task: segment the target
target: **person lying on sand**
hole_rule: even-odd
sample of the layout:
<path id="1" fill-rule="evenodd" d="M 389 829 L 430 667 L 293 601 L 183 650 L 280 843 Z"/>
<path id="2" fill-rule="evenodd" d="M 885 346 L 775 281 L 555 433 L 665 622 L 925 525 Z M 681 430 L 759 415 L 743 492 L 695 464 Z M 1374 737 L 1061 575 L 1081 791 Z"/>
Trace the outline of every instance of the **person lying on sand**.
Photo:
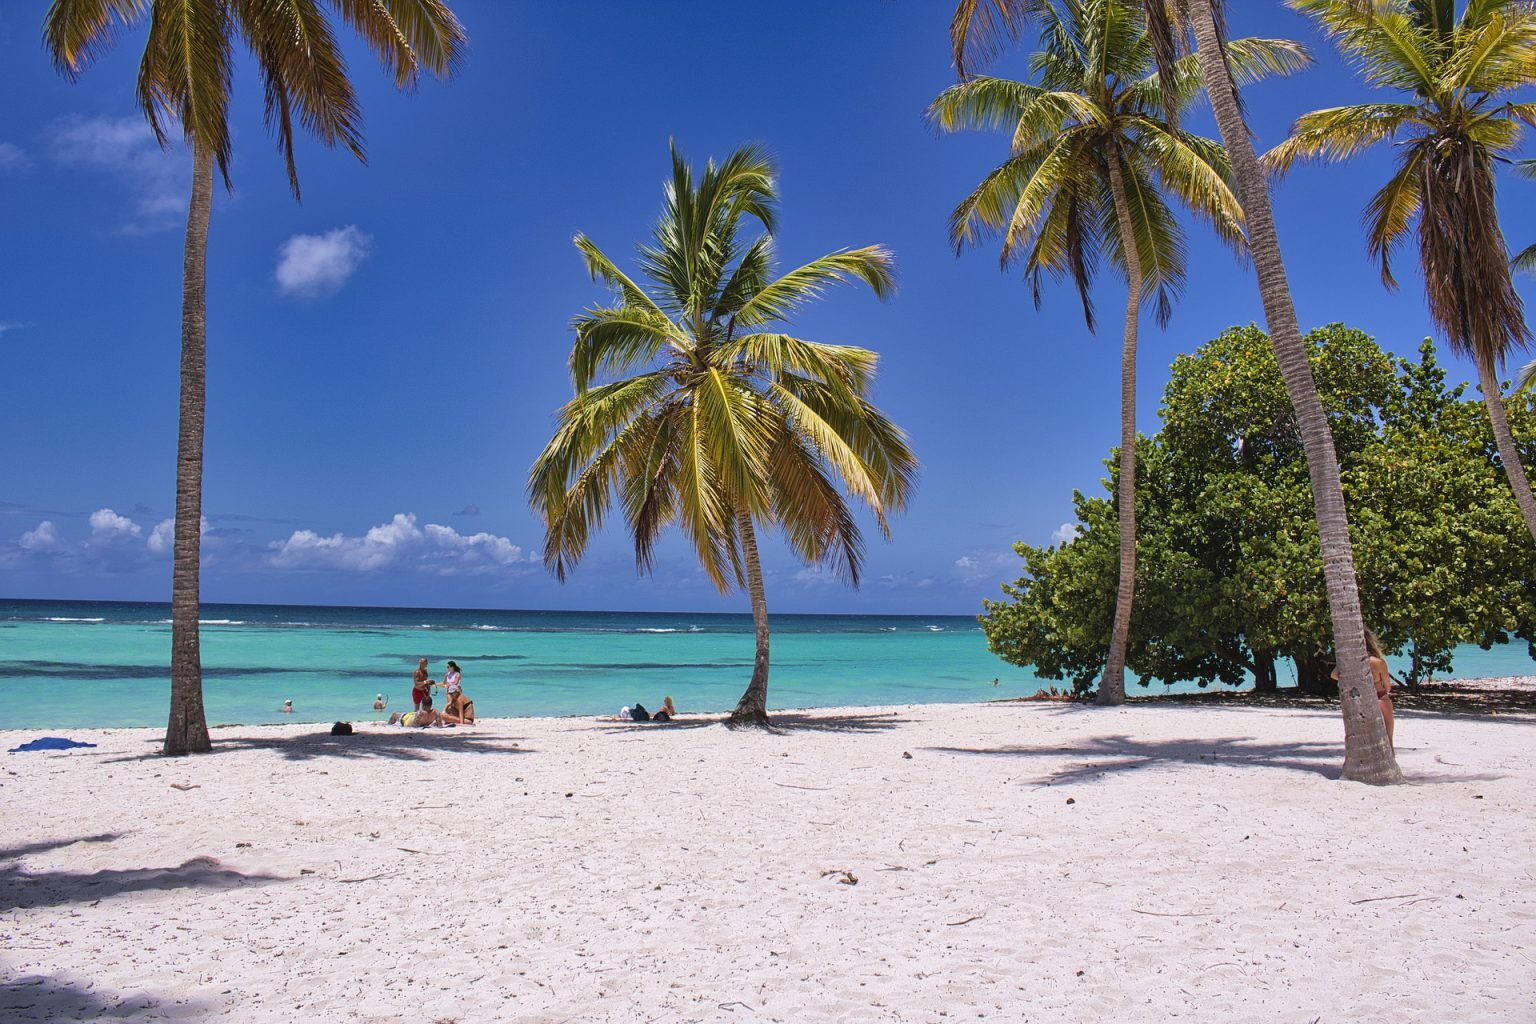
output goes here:
<path id="1" fill-rule="evenodd" d="M 422 709 L 403 713 L 392 713 L 387 724 L 394 725 L 398 724 L 409 728 L 438 726 L 443 727 L 453 727 L 461 722 L 433 710 L 430 695 L 424 699 Z"/>

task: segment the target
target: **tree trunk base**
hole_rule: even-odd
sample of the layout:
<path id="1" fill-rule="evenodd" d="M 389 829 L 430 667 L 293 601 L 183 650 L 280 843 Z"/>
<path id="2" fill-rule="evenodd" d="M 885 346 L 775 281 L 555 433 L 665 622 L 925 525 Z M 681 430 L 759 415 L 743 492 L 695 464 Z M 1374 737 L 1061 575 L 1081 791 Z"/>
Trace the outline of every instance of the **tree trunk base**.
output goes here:
<path id="1" fill-rule="evenodd" d="M 771 726 L 771 719 L 763 708 L 746 708 L 739 707 L 734 710 L 725 723 L 730 728 L 767 728 Z"/>
<path id="2" fill-rule="evenodd" d="M 1406 780 L 1393 758 L 1378 770 L 1372 770 L 1367 766 L 1358 765 L 1346 759 L 1341 776 L 1341 780 L 1373 785 L 1389 785 L 1404 784 Z"/>
<path id="3" fill-rule="evenodd" d="M 1127 702 L 1124 692 L 1114 693 L 1101 685 L 1097 691 L 1094 702 L 1095 706 L 1113 707 L 1122 706 Z"/>

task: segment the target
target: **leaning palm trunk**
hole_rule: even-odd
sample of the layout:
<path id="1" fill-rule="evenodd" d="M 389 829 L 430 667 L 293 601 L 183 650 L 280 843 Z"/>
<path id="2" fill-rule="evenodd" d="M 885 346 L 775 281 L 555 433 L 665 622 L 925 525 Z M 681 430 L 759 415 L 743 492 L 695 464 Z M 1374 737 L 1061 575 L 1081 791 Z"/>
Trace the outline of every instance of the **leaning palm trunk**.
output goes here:
<path id="1" fill-rule="evenodd" d="M 1388 739 L 1370 674 L 1346 509 L 1332 434 L 1316 391 L 1305 346 L 1302 341 L 1275 228 L 1266 179 L 1254 153 L 1229 72 L 1210 0 L 1197 0 L 1193 20 L 1199 61 L 1215 116 L 1237 179 L 1271 341 L 1296 416 L 1307 458 L 1317 517 L 1327 593 L 1333 626 L 1345 730 L 1344 778 L 1379 785 L 1404 781 Z"/>
<path id="2" fill-rule="evenodd" d="M 1517 502 L 1532 537 L 1536 540 L 1536 497 L 1520 459 L 1519 451 L 1509 425 L 1498 376 L 1490 356 L 1481 353 L 1476 359 L 1480 386 L 1499 454 Z"/>
<path id="3" fill-rule="evenodd" d="M 185 241 L 181 361 L 181 376 L 173 566 L 171 677 L 170 717 L 164 744 L 164 754 L 175 755 L 208 751 L 211 747 L 203 703 L 199 635 L 201 499 L 205 402 L 206 293 L 205 286 L 206 255 L 212 196 L 213 154 L 200 144 L 194 148 L 194 173 Z"/>
<path id="4" fill-rule="evenodd" d="M 1098 689 L 1097 704 L 1117 705 L 1125 703 L 1124 670 L 1135 588 L 1136 544 L 1136 466 L 1135 435 L 1136 356 L 1143 275 L 1118 153 L 1107 156 L 1119 230 L 1125 254 L 1128 289 L 1121 371 L 1121 438 L 1119 460 L 1118 510 L 1119 516 L 1119 570 L 1114 618 L 1105 669 Z"/>
<path id="5" fill-rule="evenodd" d="M 766 699 L 769 668 L 769 646 L 770 638 L 764 585 L 754 528 L 749 514 L 744 511 L 738 514 L 738 527 L 754 623 L 755 641 L 755 654 L 753 672 L 748 686 L 728 720 L 731 725 L 766 725 L 768 721 Z"/>

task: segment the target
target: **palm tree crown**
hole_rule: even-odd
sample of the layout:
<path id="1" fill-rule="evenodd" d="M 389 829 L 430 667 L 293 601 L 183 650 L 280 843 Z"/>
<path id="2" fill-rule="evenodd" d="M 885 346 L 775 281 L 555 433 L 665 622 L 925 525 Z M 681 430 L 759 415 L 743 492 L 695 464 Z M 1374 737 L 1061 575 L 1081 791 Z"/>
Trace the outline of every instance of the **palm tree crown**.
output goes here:
<path id="1" fill-rule="evenodd" d="M 882 297 L 894 290 L 893 258 L 880 246 L 838 251 L 774 277 L 775 167 L 763 150 L 747 145 L 696 176 L 674 148 L 665 204 L 651 242 L 637 247 L 643 288 L 584 235 L 574 239 L 594 279 L 614 289 L 614 304 L 591 307 L 573 320 L 576 338 L 570 361 L 575 396 L 559 411 L 558 430 L 530 471 L 529 498 L 546 520 L 545 561 L 561 579 L 573 568 L 610 507 L 618 503 L 632 534 L 639 569 L 651 567 L 656 539 L 667 524 L 680 524 L 712 581 L 723 591 L 744 583 L 743 534 L 756 521 L 779 528 L 796 555 L 857 584 L 864 556 L 861 531 L 837 484 L 870 508 L 883 533 L 889 513 L 904 507 L 918 467 L 903 432 L 868 401 L 877 357 L 868 349 L 806 341 L 782 331 L 800 306 L 841 280 L 860 279 Z"/>
<path id="2" fill-rule="evenodd" d="M 1536 5 L 1526 0 L 1480 0 L 1466 5 L 1458 19 L 1452 0 L 1291 0 L 1291 7 L 1315 17 L 1348 55 L 1358 60 L 1370 85 L 1407 94 L 1403 101 L 1367 103 L 1316 110 L 1297 119 L 1291 136 L 1265 156 L 1266 165 L 1283 174 L 1298 160 L 1343 161 L 1385 140 L 1396 143 L 1396 169 L 1365 210 L 1369 251 L 1379 259 L 1383 282 L 1395 288 L 1390 257 L 1417 217 L 1421 260 L 1430 312 L 1455 351 L 1500 364 L 1510 348 L 1529 339 L 1520 299 L 1511 284 L 1508 253 L 1495 211 L 1495 165 L 1516 147 L 1524 124 L 1536 125 L 1536 103 L 1516 103 L 1500 97 L 1536 81 Z"/>
<path id="3" fill-rule="evenodd" d="M 466 42 L 462 26 L 443 0 L 54 0 L 45 18 L 44 37 L 57 68 L 72 80 L 110 47 L 118 33 L 147 19 L 148 35 L 137 82 L 137 100 L 159 142 L 167 142 L 166 118 L 179 121 L 187 139 L 210 152 L 227 185 L 233 144 L 228 119 L 237 37 L 248 46 L 264 85 L 266 120 L 285 159 L 291 190 L 300 193 L 294 150 L 294 120 L 328 146 L 341 145 L 363 160 L 362 116 L 326 7 L 359 34 L 400 88 L 412 87 L 423 69 L 442 76 L 454 70 Z"/>
<path id="4" fill-rule="evenodd" d="M 1185 233 L 1167 200 L 1170 195 L 1213 226 L 1219 236 L 1236 247 L 1242 243 L 1241 209 L 1229 186 L 1230 170 L 1221 144 L 1172 126 L 1164 116 L 1165 98 L 1177 110 L 1192 104 L 1203 84 L 1194 56 L 1177 60 L 1168 79 L 1175 94 L 1167 98 L 1153 62 L 1153 45 L 1138 5 L 1124 0 L 1041 1 L 1030 8 L 1041 24 L 1041 45 L 1029 62 L 1037 85 L 978 75 L 944 91 L 928 109 L 929 122 L 944 131 L 1002 129 L 1012 131 L 1012 153 L 953 211 L 950 238 L 958 249 L 992 233 L 1002 233 L 1001 261 L 1005 267 L 1021 260 L 1038 306 L 1042 273 L 1071 278 L 1078 289 L 1090 327 L 1094 319 L 1089 289 L 1101 257 L 1125 274 L 1128 264 L 1112 191 L 1112 162 L 1125 182 L 1128 211 L 1147 294 L 1155 294 L 1158 320 L 1166 322 L 1185 277 Z M 1241 81 L 1302 69 L 1310 60 L 1301 45 L 1285 40 L 1245 39 L 1230 43 L 1230 60 Z"/>

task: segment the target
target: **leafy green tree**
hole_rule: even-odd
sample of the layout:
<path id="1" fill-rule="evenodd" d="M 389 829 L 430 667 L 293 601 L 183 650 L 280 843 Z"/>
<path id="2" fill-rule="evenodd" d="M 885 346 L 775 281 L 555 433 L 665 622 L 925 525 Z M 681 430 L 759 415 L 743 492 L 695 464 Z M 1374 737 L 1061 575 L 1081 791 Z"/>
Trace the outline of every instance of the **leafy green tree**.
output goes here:
<path id="1" fill-rule="evenodd" d="M 1344 161 L 1382 142 L 1392 142 L 1396 155 L 1391 176 L 1369 202 L 1365 214 L 1369 251 L 1380 261 L 1383 284 L 1396 288 L 1389 259 L 1417 219 L 1420 262 L 1430 313 L 1454 351 L 1472 358 L 1507 475 L 1531 536 L 1536 541 L 1536 500 L 1511 434 L 1498 373 L 1510 352 L 1530 342 L 1522 305 L 1511 279 L 1511 259 L 1496 211 L 1496 166 L 1517 148 L 1523 124 L 1536 124 L 1536 103 L 1513 101 L 1511 93 L 1536 83 L 1536 7 L 1527 0 L 1477 0 L 1465 4 L 1458 18 L 1454 0 L 1289 0 L 1292 8 L 1312 16 L 1362 68 L 1370 85 L 1406 95 L 1402 102 L 1375 102 L 1316 110 L 1297 119 L 1290 137 L 1265 156 L 1265 164 L 1282 174 L 1298 160 Z"/>
<path id="2" fill-rule="evenodd" d="M 1144 679 L 1277 685 L 1276 659 L 1293 661 L 1299 685 L 1310 692 L 1331 693 L 1328 608 L 1303 446 L 1272 351 L 1261 331 L 1251 327 L 1231 330 L 1175 363 L 1162 408 L 1164 427 L 1156 437 L 1142 439 L 1144 511 L 1137 619 L 1128 648 L 1128 664 Z M 1410 681 L 1449 671 L 1454 646 L 1536 639 L 1536 562 L 1527 545 L 1508 542 L 1522 533 L 1519 512 L 1499 473 L 1496 447 L 1478 406 L 1450 387 L 1427 341 L 1417 361 L 1388 359 L 1363 333 L 1333 324 L 1306 336 L 1312 367 L 1339 449 L 1354 525 L 1365 613 L 1390 649 L 1408 652 Z M 1112 474 L 1109 498 L 1075 498 L 1081 534 L 1064 548 L 1019 547 L 1026 575 L 1005 589 L 1007 600 L 988 603 L 983 621 L 994 651 L 1049 678 L 1069 678 L 1085 689 L 1093 678 L 1108 625 L 1102 610 L 1112 590 Z M 1536 402 L 1511 403 L 1516 435 L 1527 449 L 1536 449 Z"/>
<path id="3" fill-rule="evenodd" d="M 147 42 L 138 69 L 137 100 L 156 138 L 165 146 L 176 122 L 192 154 L 193 174 L 184 252 L 177 484 L 173 550 L 171 701 L 164 753 L 174 755 L 211 749 L 203 704 L 199 636 L 201 506 L 206 370 L 206 257 L 215 166 L 229 188 L 232 138 L 228 119 L 238 40 L 248 48 L 264 85 L 267 122 L 286 161 L 290 186 L 297 199 L 299 186 L 294 154 L 295 120 L 326 146 L 341 145 L 362 160 L 361 113 L 329 15 L 319 0 L 54 0 L 45 17 L 44 38 L 58 71 L 73 80 L 111 46 L 121 32 L 147 21 Z M 444 0 L 333 0 L 337 16 L 360 35 L 401 89 L 414 86 L 422 69 L 436 75 L 450 74 L 466 42 L 463 29 Z"/>
<path id="4" fill-rule="evenodd" d="M 1125 650 L 1132 612 L 1136 558 L 1135 384 L 1139 318 L 1144 297 L 1155 295 L 1157 320 L 1165 325 L 1185 278 L 1185 238 L 1170 198 L 1211 223 L 1221 239 L 1241 248 L 1241 212 L 1227 182 L 1230 172 L 1219 143 L 1172 127 L 1163 117 L 1165 102 L 1182 110 L 1200 94 L 1199 68 L 1187 61 L 1172 81 L 1175 97 L 1164 97 L 1138 3 L 1127 0 L 1079 0 L 1069 4 L 1039 4 L 1040 47 L 1030 60 L 1036 83 L 974 76 L 944 91 L 927 110 L 928 121 L 943 131 L 1005 129 L 1012 135 L 1011 157 L 987 175 L 951 216 L 951 237 L 958 250 L 989 234 L 1002 234 L 1002 266 L 1022 261 L 1038 308 L 1043 274 L 1071 279 L 1079 293 L 1090 330 L 1095 324 L 1090 288 L 1101 259 L 1119 271 L 1128 284 L 1121 367 L 1120 524 L 1120 554 L 1114 625 L 1097 700 L 1105 704 L 1123 703 Z M 1303 68 L 1309 59 L 1298 43 L 1250 38 L 1233 43 L 1233 64 L 1246 80 Z"/>
<path id="5" fill-rule="evenodd" d="M 882 298 L 894 289 L 893 257 L 879 245 L 834 252 L 779 276 L 774 275 L 776 168 L 761 148 L 746 146 L 696 176 L 674 148 L 671 178 L 652 242 L 638 247 L 642 287 L 583 234 L 574 239 L 594 280 L 613 288 L 616 301 L 578 314 L 570 363 L 575 395 L 559 412 L 559 428 L 530 471 L 528 494 L 546 523 L 545 562 L 561 580 L 574 568 L 606 514 L 618 503 L 633 537 L 638 569 L 651 568 L 656 540 L 670 523 L 682 527 L 707 574 L 722 592 L 741 585 L 749 591 L 755 627 L 756 653 L 751 681 L 730 718 L 733 724 L 766 724 L 770 629 L 757 540 L 757 527 L 779 528 L 793 553 L 858 585 L 864 550 L 862 533 L 838 484 L 872 511 L 882 533 L 889 535 L 887 515 L 904 507 L 915 481 L 917 463 L 903 432 L 868 400 L 878 356 L 868 349 L 808 341 L 783 332 L 783 326 L 802 306 L 839 281 L 861 280 Z"/>

